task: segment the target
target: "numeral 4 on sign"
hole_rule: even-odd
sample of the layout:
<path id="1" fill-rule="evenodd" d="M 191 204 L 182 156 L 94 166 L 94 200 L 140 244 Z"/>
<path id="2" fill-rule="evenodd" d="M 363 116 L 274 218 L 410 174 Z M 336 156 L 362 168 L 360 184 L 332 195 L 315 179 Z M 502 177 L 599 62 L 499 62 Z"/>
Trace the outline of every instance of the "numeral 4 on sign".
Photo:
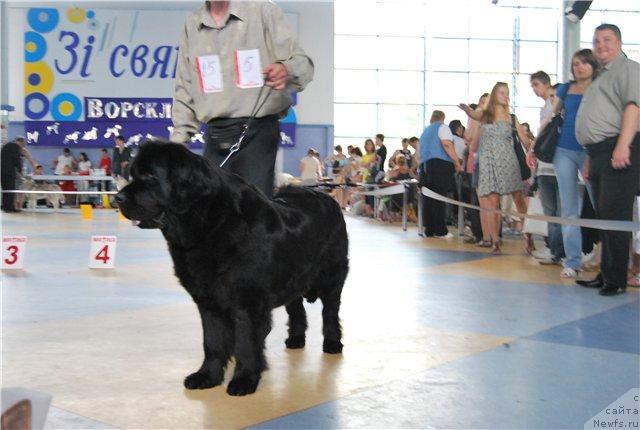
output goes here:
<path id="1" fill-rule="evenodd" d="M 89 268 L 95 268 L 99 269 L 108 268 L 114 268 L 116 252 L 117 236 L 91 236 L 91 243 L 89 261 Z"/>

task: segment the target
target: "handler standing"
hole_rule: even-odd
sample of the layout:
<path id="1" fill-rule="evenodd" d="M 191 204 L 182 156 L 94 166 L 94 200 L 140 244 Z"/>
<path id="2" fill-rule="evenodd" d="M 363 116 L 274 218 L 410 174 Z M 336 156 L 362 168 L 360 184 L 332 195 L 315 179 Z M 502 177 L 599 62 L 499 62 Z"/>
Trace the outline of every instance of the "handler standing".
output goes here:
<path id="1" fill-rule="evenodd" d="M 612 24 L 602 24 L 595 29 L 593 40 L 593 54 L 602 66 L 598 77 L 585 92 L 577 114 L 576 125 L 576 139 L 586 148 L 589 156 L 585 175 L 592 187 L 598 219 L 632 221 L 634 200 L 640 184 L 640 135 L 639 131 L 640 77 L 640 64 L 628 59 L 622 51 L 622 41 L 620 29 Z M 599 294 L 605 296 L 618 295 L 626 291 L 631 232 L 601 230 L 602 250 L 601 271 L 593 281 L 576 281 L 582 286 L 599 289 Z"/>
<path id="2" fill-rule="evenodd" d="M 314 70 L 313 62 L 298 45 L 278 6 L 269 2 L 221 1 L 206 1 L 204 6 L 186 19 L 180 47 L 172 114 L 174 126 L 171 138 L 174 142 L 185 143 L 200 130 L 201 124 L 206 123 L 208 134 L 203 155 L 218 165 L 228 156 L 230 147 L 237 142 L 251 115 L 256 117 L 250 124 L 239 151 L 232 156 L 223 167 L 238 174 L 269 196 L 273 193 L 274 167 L 280 137 L 279 118 L 285 115 L 292 103 L 290 92 L 303 90 L 312 79 Z"/>

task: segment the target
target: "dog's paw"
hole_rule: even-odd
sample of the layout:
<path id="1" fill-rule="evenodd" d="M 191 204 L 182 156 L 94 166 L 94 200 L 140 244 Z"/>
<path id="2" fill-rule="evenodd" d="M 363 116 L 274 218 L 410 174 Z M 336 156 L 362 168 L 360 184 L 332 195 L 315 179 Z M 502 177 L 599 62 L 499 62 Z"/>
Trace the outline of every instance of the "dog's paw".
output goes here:
<path id="1" fill-rule="evenodd" d="M 247 375 L 239 377 L 234 377 L 230 382 L 227 388 L 227 394 L 234 396 L 242 396 L 254 393 L 256 391 L 260 378 L 259 376 L 255 375 Z"/>
<path id="2" fill-rule="evenodd" d="M 217 386 L 221 384 L 222 380 L 217 380 L 213 378 L 209 375 L 199 372 L 194 373 L 185 378 L 184 383 L 185 388 L 190 389 L 204 389 L 211 388 Z"/>
<path id="3" fill-rule="evenodd" d="M 305 336 L 292 336 L 287 339 L 286 338 L 285 344 L 288 349 L 297 349 L 304 348 L 305 344 Z"/>
<path id="4" fill-rule="evenodd" d="M 343 345 L 340 341 L 330 340 L 324 340 L 323 345 L 323 352 L 331 354 L 335 354 L 342 353 Z"/>

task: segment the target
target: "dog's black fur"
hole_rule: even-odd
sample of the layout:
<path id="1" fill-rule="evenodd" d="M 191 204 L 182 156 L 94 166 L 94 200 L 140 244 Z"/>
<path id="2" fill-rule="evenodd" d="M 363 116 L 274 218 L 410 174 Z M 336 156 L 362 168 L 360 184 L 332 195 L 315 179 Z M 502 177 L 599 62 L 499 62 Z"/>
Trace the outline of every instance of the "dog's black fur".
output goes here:
<path id="1" fill-rule="evenodd" d="M 143 145 L 131 168 L 132 182 L 120 191 L 115 199 L 126 218 L 141 221 L 140 227 L 160 228 L 167 242 L 174 264 L 175 274 L 196 303 L 200 313 L 204 336 L 204 362 L 198 371 L 186 377 L 184 384 L 187 389 L 202 389 L 221 385 L 229 358 L 235 356 L 235 372 L 226 390 L 231 395 L 246 395 L 254 392 L 267 365 L 264 354 L 265 340 L 271 328 L 271 309 L 285 304 L 289 319 L 288 338 L 285 343 L 288 348 L 304 348 L 307 323 L 302 298 L 313 301 L 319 297 L 323 304 L 323 352 L 340 353 L 342 349 L 339 313 L 341 292 L 348 270 L 348 241 L 344 219 L 337 203 L 328 196 L 316 191 L 292 187 L 283 188 L 270 200 L 239 177 L 220 168 L 178 144 L 155 142 Z"/>

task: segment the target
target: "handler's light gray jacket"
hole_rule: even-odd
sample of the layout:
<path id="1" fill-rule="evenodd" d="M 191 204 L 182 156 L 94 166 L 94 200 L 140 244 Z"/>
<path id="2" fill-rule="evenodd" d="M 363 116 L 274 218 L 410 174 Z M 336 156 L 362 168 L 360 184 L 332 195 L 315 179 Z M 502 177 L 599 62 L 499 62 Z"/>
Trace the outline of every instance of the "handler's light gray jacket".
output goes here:
<path id="1" fill-rule="evenodd" d="M 282 63 L 288 72 L 289 85 L 282 91 L 273 91 L 256 117 L 281 113 L 291 105 L 290 91 L 302 91 L 313 78 L 314 67 L 312 61 L 299 46 L 279 7 L 270 2 L 256 1 L 231 1 L 229 8 L 229 17 L 225 24 L 218 26 L 205 6 L 190 15 L 185 22 L 179 53 L 172 113 L 174 128 L 170 139 L 175 142 L 186 142 L 191 135 L 199 132 L 201 124 L 215 118 L 249 117 L 259 94 L 260 88 L 244 89 L 238 88 L 235 83 L 234 58 L 235 50 L 259 49 L 262 68 L 272 63 Z M 197 56 L 219 55 L 222 70 L 223 92 L 205 93 L 201 90 L 196 63 Z M 261 101 L 267 92 L 265 87 Z"/>

